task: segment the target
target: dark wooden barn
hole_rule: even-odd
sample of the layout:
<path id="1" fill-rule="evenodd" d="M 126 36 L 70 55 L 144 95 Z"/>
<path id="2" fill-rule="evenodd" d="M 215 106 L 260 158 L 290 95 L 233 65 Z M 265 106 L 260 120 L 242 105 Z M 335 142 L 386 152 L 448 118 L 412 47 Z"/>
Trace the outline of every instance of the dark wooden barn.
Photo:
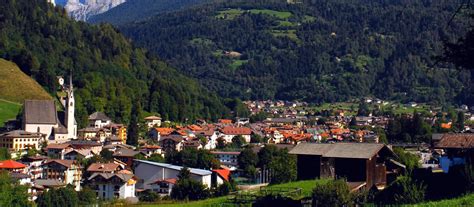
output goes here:
<path id="1" fill-rule="evenodd" d="M 404 166 L 396 162 L 392 158 L 396 156 L 388 147 L 383 144 L 363 143 L 338 143 L 330 144 L 308 143 L 300 143 L 288 153 L 297 155 L 297 176 L 299 180 L 313 179 L 318 178 L 345 178 L 347 182 L 368 188 L 375 186 L 380 189 L 385 187 L 390 180 L 395 178 L 403 170 Z"/>

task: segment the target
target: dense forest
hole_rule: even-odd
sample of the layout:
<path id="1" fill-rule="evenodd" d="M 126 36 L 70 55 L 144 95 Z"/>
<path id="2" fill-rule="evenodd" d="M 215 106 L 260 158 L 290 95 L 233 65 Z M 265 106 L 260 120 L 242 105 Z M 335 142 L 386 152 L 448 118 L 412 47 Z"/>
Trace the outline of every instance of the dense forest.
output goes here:
<path id="1" fill-rule="evenodd" d="M 453 70 L 454 66 L 437 61 L 437 56 L 442 54 L 444 41 L 451 42 L 464 33 L 467 27 L 460 17 L 449 23 L 461 1 L 455 0 L 442 1 L 420 0 L 394 0 L 390 1 L 356 0 L 320 0 L 309 4 L 270 3 L 266 1 L 249 1 L 242 3 L 231 2 L 216 4 L 208 4 L 181 11 L 159 15 L 140 22 L 131 23 L 118 28 L 140 46 L 146 47 L 186 74 L 199 79 L 209 90 L 214 91 L 225 97 L 239 97 L 243 99 L 271 99 L 302 100 L 314 102 L 342 101 L 363 96 L 369 96 L 406 102 L 411 101 L 438 103 L 465 103 L 464 94 L 468 91 L 466 87 L 471 79 L 468 71 Z"/>
<path id="2" fill-rule="evenodd" d="M 115 7 L 108 11 L 91 17 L 87 22 L 94 23 L 100 23 L 105 22 L 110 23 L 114 25 L 121 25 L 127 23 L 132 22 L 150 17 L 158 14 L 163 13 L 174 11 L 186 8 L 206 2 L 212 1 L 210 0 L 130 0 L 116 7 Z"/>
<path id="3" fill-rule="evenodd" d="M 103 111 L 117 122 L 129 123 L 132 104 L 135 100 L 139 100 L 145 111 L 162 114 L 163 118 L 178 121 L 190 121 L 197 118 L 216 119 L 230 112 L 218 96 L 205 90 L 194 80 L 184 76 L 143 49 L 133 47 L 130 42 L 110 25 L 100 25 L 92 26 L 85 23 L 71 20 L 62 8 L 55 8 L 44 0 L 0 0 L 0 57 L 15 62 L 27 74 L 34 78 L 45 88 L 54 95 L 59 87 L 56 76 L 68 76 L 72 71 L 74 85 L 76 89 L 76 118 L 81 126 L 87 123 L 87 115 L 95 111 Z"/>

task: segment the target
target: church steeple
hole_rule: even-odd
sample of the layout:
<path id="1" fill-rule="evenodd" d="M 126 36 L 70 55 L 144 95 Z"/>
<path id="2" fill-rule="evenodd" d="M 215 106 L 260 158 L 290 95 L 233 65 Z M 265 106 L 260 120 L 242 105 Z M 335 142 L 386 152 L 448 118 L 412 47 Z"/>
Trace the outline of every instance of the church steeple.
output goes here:
<path id="1" fill-rule="evenodd" d="M 75 121 L 75 107 L 74 90 L 72 80 L 72 70 L 69 76 L 69 85 L 67 91 L 67 97 L 65 111 L 66 112 L 65 117 L 65 124 L 68 131 L 68 138 L 76 139 L 77 129 L 77 125 Z"/>

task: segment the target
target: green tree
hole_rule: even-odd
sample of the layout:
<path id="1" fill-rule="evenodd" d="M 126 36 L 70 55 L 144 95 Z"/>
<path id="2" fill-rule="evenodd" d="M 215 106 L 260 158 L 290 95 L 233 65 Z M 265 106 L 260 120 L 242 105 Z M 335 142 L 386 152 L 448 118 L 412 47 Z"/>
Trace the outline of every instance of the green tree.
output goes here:
<path id="1" fill-rule="evenodd" d="M 409 172 L 413 171 L 413 169 L 418 168 L 420 165 L 420 157 L 414 154 L 407 152 L 401 148 L 397 147 L 393 149 L 394 152 L 397 156 L 397 160 L 404 164 Z"/>
<path id="2" fill-rule="evenodd" d="M 11 156 L 7 148 L 2 147 L 1 149 L 0 147 L 0 161 L 11 159 Z"/>
<path id="3" fill-rule="evenodd" d="M 113 152 L 107 149 L 103 149 L 100 153 L 101 158 L 102 158 L 106 161 L 112 161 L 113 159 Z"/>
<path id="4" fill-rule="evenodd" d="M 130 123 L 127 129 L 127 144 L 132 145 L 134 146 L 138 144 L 139 135 L 140 131 L 139 127 L 142 110 L 141 108 L 141 104 L 139 100 L 135 100 L 134 104 L 132 106 Z"/>
<path id="5" fill-rule="evenodd" d="M 69 186 L 67 187 L 56 189 L 51 189 L 45 192 L 39 196 L 36 202 L 38 207 L 52 207 L 63 206 L 74 207 L 79 206 L 79 201 L 77 193 L 76 193 L 72 187 Z"/>
<path id="6" fill-rule="evenodd" d="M 236 148 L 241 148 L 246 142 L 244 138 L 242 137 L 244 136 L 238 135 L 236 137 L 235 135 L 232 139 L 232 145 Z"/>
<path id="7" fill-rule="evenodd" d="M 290 182 L 296 180 L 297 171 L 296 162 L 296 157 L 297 156 L 288 154 L 287 150 L 283 148 L 278 154 L 278 156 L 274 157 L 269 164 L 269 168 L 272 172 L 271 183 L 274 184 Z"/>
<path id="8" fill-rule="evenodd" d="M 90 205 L 98 203 L 96 192 L 88 187 L 84 187 L 82 190 L 77 193 L 77 194 L 79 201 L 79 205 L 83 206 Z"/>
<path id="9" fill-rule="evenodd" d="M 421 183 L 417 182 L 408 176 L 402 176 L 397 178 L 397 180 L 389 186 L 376 197 L 377 202 L 385 204 L 412 204 L 424 202 L 426 190 L 426 186 Z"/>
<path id="10" fill-rule="evenodd" d="M 28 186 L 21 185 L 20 186 L 18 182 L 12 182 L 12 179 L 7 171 L 0 171 L 0 206 L 10 207 L 14 207 L 33 206 L 28 200 L 29 195 L 28 194 L 27 189 L 28 191 Z"/>
<path id="11" fill-rule="evenodd" d="M 257 154 L 253 152 L 253 150 L 249 147 L 247 147 L 239 154 L 238 158 L 238 162 L 239 168 L 249 172 L 253 170 L 251 169 L 254 169 L 258 162 L 258 158 Z M 250 173 L 253 174 L 255 173 Z"/>
<path id="12" fill-rule="evenodd" d="M 217 143 L 216 148 L 219 149 L 223 149 L 227 147 L 227 144 L 226 144 L 224 139 L 221 137 L 217 139 Z"/>
<path id="13" fill-rule="evenodd" d="M 368 116 L 370 112 L 369 106 L 363 99 L 359 104 L 357 115 L 360 116 Z"/>
<path id="14" fill-rule="evenodd" d="M 160 200 L 160 195 L 157 193 L 151 190 L 146 190 L 144 191 L 139 193 L 138 195 L 139 201 L 144 202 L 155 202 L 159 200 Z"/>
<path id="15" fill-rule="evenodd" d="M 252 133 L 250 143 L 262 143 L 263 141 L 262 137 L 259 135 L 255 133 Z"/>
<path id="16" fill-rule="evenodd" d="M 185 168 L 182 168 L 178 176 L 178 178 L 179 178 L 177 182 L 173 187 L 171 194 L 171 198 L 179 200 L 196 200 L 208 198 L 210 196 L 210 192 L 209 191 L 204 185 L 197 181 L 190 178 L 190 172 L 188 168 L 184 167 Z"/>
<path id="17" fill-rule="evenodd" d="M 465 120 L 465 116 L 464 112 L 460 111 L 461 112 L 458 112 L 456 124 L 455 125 L 457 129 L 462 131 L 463 129 L 464 131 Z"/>

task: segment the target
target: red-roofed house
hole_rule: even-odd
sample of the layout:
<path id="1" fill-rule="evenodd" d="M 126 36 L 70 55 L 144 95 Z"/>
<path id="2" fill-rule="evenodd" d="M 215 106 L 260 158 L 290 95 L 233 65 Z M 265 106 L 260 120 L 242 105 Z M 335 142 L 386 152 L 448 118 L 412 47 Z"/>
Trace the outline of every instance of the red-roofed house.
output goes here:
<path id="1" fill-rule="evenodd" d="M 24 173 L 25 169 L 27 166 L 21 163 L 17 162 L 13 160 L 3 160 L 5 161 L 0 161 L 0 170 L 6 170 L 12 172 Z"/>
<path id="2" fill-rule="evenodd" d="M 211 179 L 212 179 L 211 183 L 216 186 L 218 186 L 222 184 L 226 181 L 227 182 L 229 182 L 230 178 L 230 174 L 231 174 L 230 170 L 226 169 L 215 169 L 217 170 L 212 170 L 213 173 Z"/>
<path id="3" fill-rule="evenodd" d="M 232 142 L 232 138 L 239 135 L 243 137 L 248 144 L 250 142 L 252 130 L 250 128 L 246 127 L 236 127 L 226 126 L 228 127 L 224 127 L 220 130 L 223 136 L 222 136 L 227 143 L 231 143 Z"/>

